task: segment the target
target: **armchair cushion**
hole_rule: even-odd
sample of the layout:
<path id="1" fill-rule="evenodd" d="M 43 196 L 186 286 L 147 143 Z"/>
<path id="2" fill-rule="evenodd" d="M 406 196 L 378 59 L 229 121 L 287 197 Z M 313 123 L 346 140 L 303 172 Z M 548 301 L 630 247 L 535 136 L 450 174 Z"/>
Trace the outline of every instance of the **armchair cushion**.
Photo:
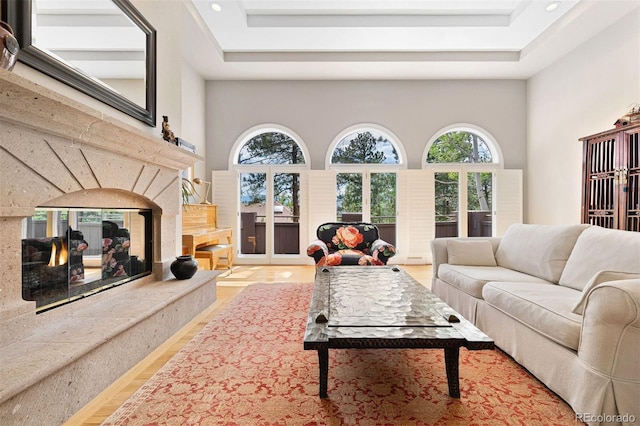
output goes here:
<path id="1" fill-rule="evenodd" d="M 317 230 L 318 239 L 312 242 L 307 249 L 307 255 L 314 258 L 316 265 L 320 266 L 329 265 L 333 266 L 340 265 L 384 265 L 391 256 L 395 255 L 395 248 L 390 244 L 380 239 L 377 227 L 373 224 L 357 222 L 349 223 L 332 222 L 320 225 Z"/>

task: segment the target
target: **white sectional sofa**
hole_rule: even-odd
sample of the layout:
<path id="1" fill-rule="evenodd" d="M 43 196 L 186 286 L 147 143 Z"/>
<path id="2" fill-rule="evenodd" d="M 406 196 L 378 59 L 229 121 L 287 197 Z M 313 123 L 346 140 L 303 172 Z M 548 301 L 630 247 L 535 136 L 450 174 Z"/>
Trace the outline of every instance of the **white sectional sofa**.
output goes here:
<path id="1" fill-rule="evenodd" d="M 640 424 L 640 233 L 607 229 L 586 225 L 512 225 L 502 238 L 445 238 L 432 240 L 433 268 L 432 291 L 495 340 L 496 345 L 511 356 L 569 404 L 579 418 L 589 424 Z"/>

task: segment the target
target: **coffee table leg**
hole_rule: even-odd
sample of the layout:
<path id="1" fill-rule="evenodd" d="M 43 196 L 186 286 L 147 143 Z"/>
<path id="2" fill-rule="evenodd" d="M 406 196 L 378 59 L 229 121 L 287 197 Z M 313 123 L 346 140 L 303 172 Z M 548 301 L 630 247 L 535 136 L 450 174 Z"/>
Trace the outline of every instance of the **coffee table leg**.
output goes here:
<path id="1" fill-rule="evenodd" d="M 450 396 L 454 398 L 460 398 L 459 379 L 459 347 L 455 347 L 453 348 L 445 348 L 445 357 L 446 369 L 449 391 Z"/>
<path id="2" fill-rule="evenodd" d="M 327 392 L 328 382 L 328 371 L 329 363 L 328 348 L 318 348 L 319 370 L 319 394 L 320 398 L 327 398 L 328 396 Z"/>

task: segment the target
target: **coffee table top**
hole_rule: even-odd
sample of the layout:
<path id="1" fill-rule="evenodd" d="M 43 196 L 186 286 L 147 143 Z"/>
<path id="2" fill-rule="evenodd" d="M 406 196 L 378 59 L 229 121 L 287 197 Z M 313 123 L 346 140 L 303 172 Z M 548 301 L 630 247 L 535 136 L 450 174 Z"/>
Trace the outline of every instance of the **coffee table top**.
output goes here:
<path id="1" fill-rule="evenodd" d="M 471 349 L 485 349 L 494 347 L 492 340 L 398 266 L 337 266 L 320 268 L 317 272 L 304 341 L 306 349 L 312 349 L 322 345 L 337 347 L 357 339 L 365 339 L 380 347 L 444 347 L 450 345 L 467 347 Z"/>

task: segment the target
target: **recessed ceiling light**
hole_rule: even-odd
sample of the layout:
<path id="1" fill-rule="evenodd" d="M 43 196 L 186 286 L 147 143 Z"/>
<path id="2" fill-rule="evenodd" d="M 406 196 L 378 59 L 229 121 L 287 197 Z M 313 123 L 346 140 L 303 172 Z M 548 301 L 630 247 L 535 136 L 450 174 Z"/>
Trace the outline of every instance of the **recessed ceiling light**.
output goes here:
<path id="1" fill-rule="evenodd" d="M 553 2 L 547 5 L 546 10 L 546 11 L 550 12 L 558 8 L 560 3 L 556 1 L 557 2 Z"/>
<path id="2" fill-rule="evenodd" d="M 214 2 L 210 4 L 211 9 L 216 12 L 220 12 L 222 9 L 221 5 L 218 3 Z"/>

